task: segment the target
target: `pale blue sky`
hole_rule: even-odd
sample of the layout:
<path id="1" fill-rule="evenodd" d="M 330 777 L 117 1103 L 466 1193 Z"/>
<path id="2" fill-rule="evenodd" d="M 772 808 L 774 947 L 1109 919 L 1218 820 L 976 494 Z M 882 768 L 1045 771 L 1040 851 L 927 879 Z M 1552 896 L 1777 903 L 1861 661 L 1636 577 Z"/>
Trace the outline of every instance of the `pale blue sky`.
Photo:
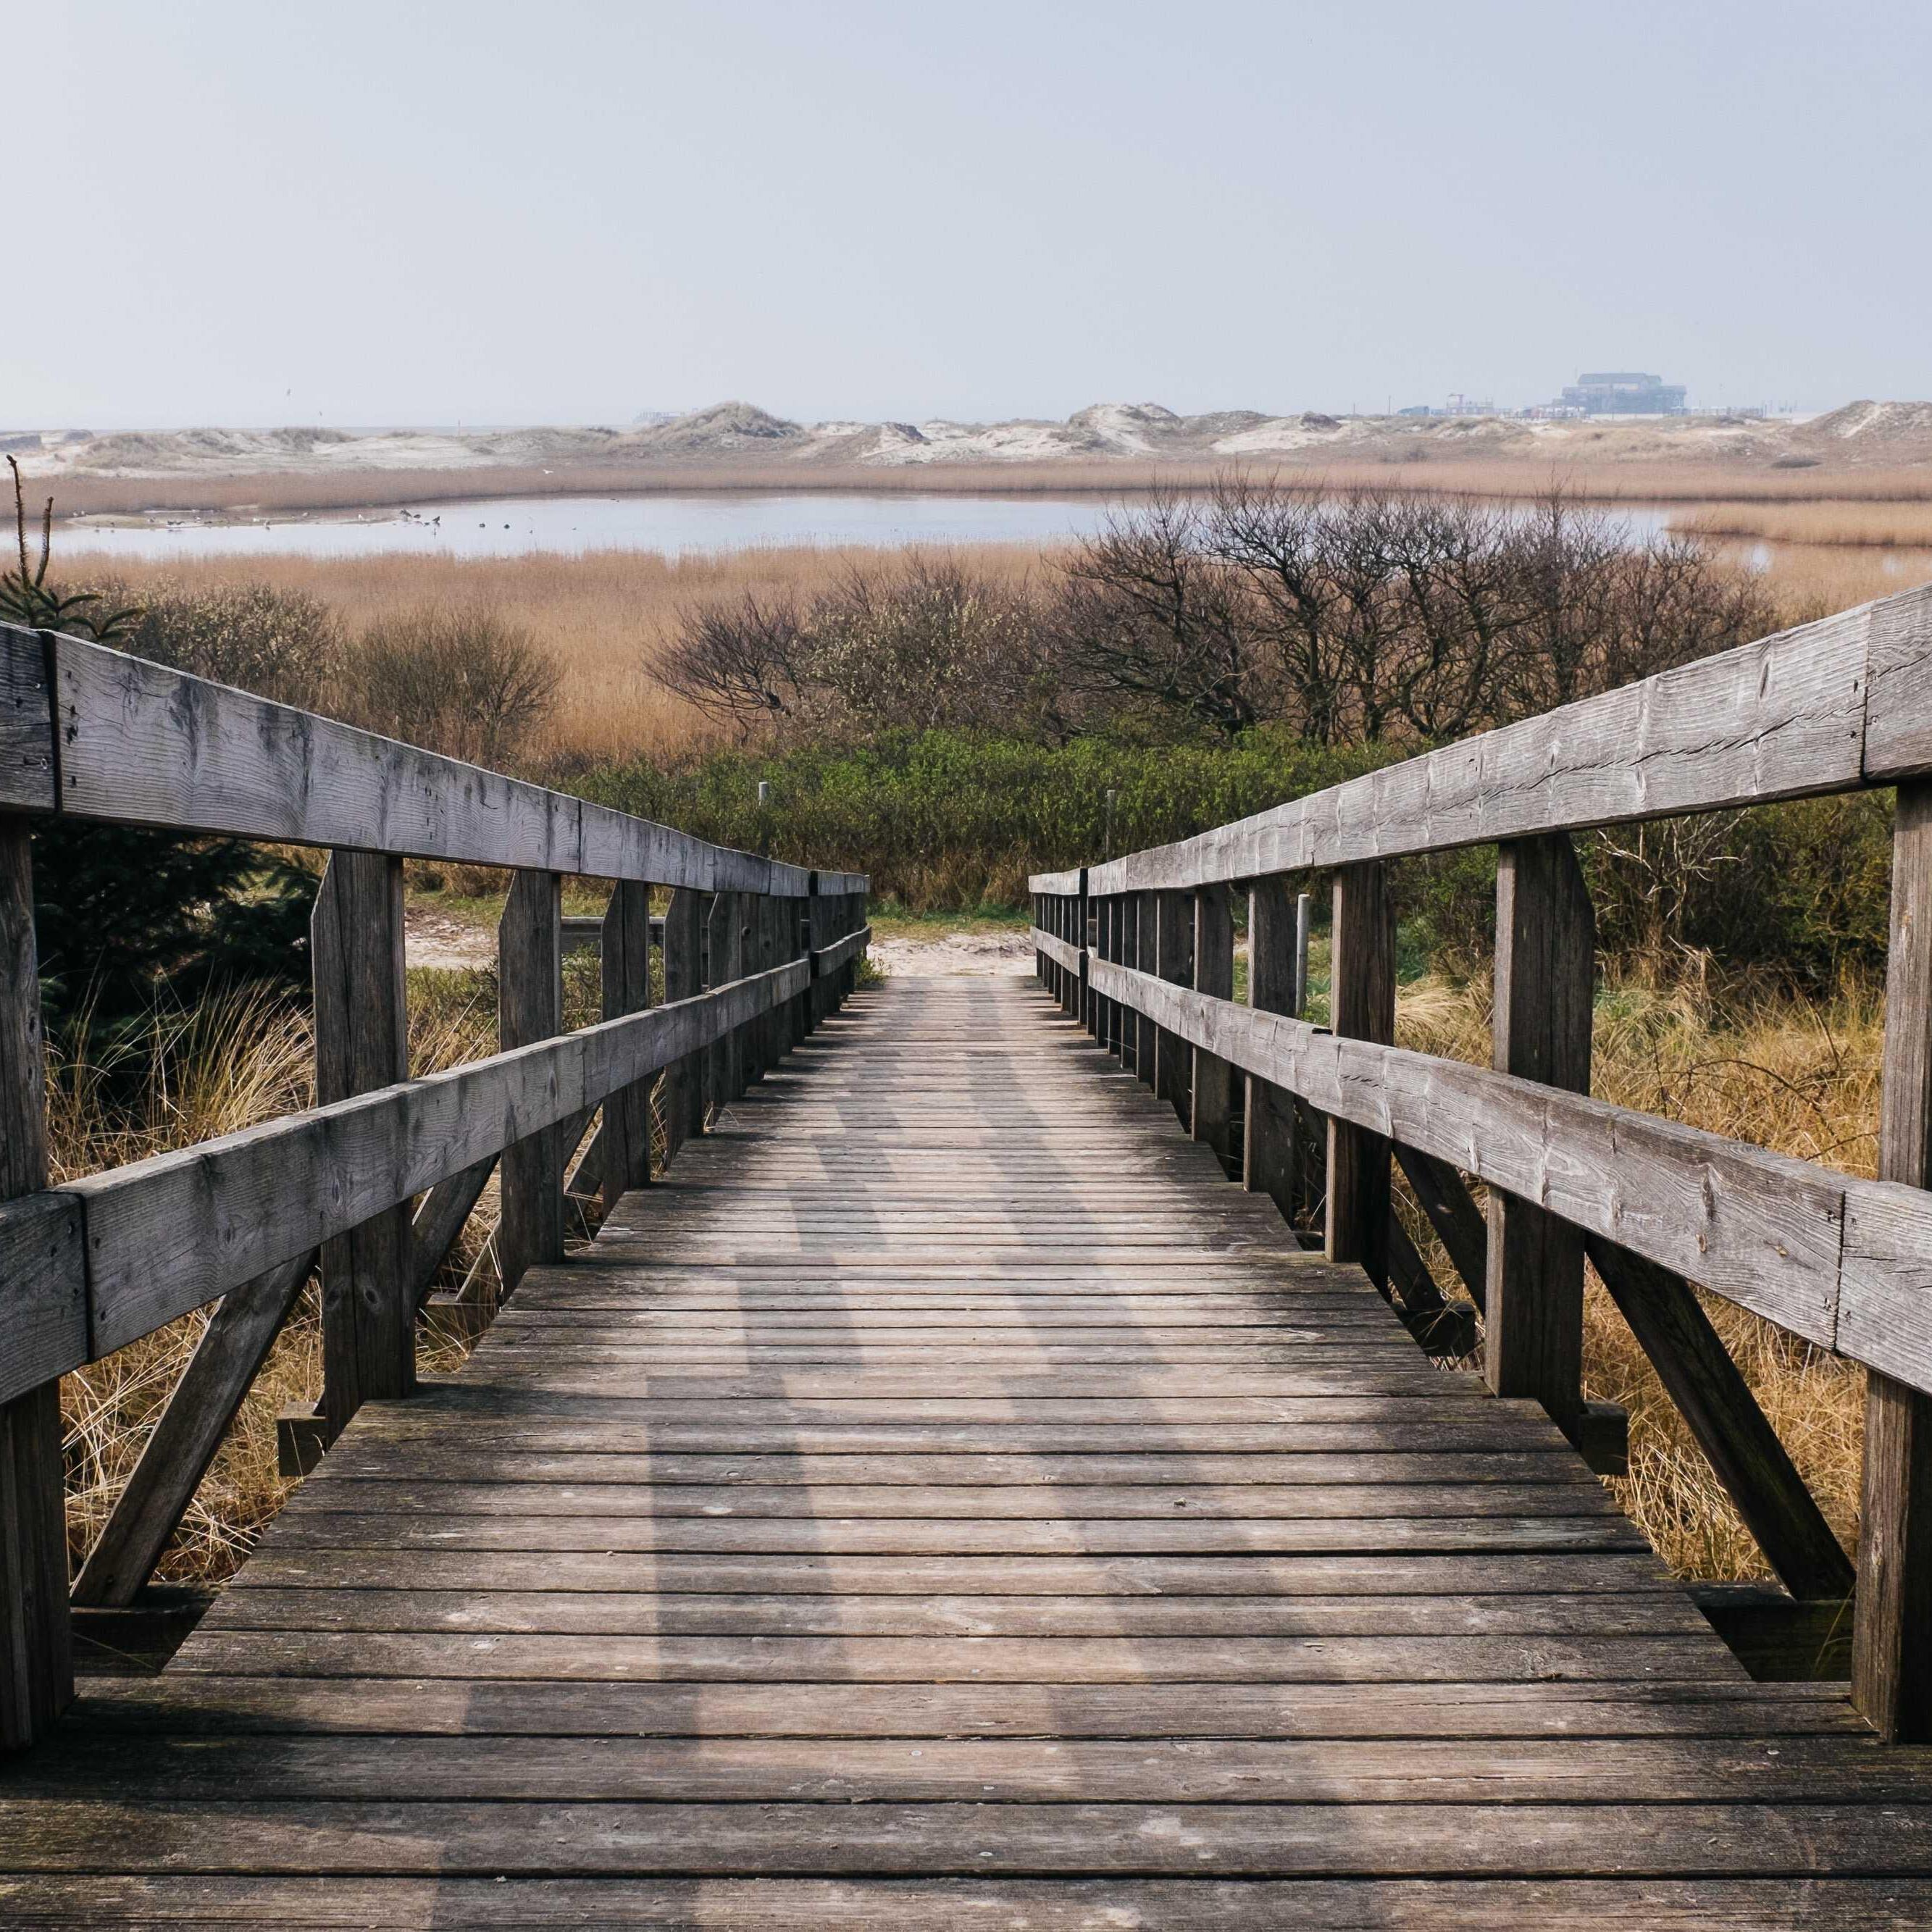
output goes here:
<path id="1" fill-rule="evenodd" d="M 1061 415 L 1096 399 L 1156 400 L 1178 408 L 1378 408 L 1464 391 L 1513 404 L 1545 398 L 1584 367 L 1654 369 L 1710 403 L 1932 395 L 1930 12 L 1922 4 L 1466 0 L 1186 1 L 979 0 L 944 7 L 862 0 L 54 0 L 12 11 L 4 29 L 14 286 L 0 322 L 0 426 L 613 421 L 738 396 L 798 417 Z"/>

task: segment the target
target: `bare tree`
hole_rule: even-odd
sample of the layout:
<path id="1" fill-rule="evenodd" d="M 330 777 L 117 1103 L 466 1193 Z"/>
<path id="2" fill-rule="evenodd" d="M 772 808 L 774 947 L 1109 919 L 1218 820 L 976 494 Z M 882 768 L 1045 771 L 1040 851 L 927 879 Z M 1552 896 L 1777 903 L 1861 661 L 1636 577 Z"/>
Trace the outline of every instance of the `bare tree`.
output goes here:
<path id="1" fill-rule="evenodd" d="M 1207 513 L 1203 540 L 1210 556 L 1244 580 L 1250 594 L 1246 614 L 1256 630 L 1259 649 L 1266 655 L 1282 709 L 1304 736 L 1328 745 L 1343 736 L 1345 674 L 1336 587 L 1326 566 L 1320 488 L 1292 490 L 1237 477 L 1216 485 Z"/>
<path id="2" fill-rule="evenodd" d="M 1243 583 L 1211 554 L 1204 539 L 1204 513 L 1191 500 L 1156 490 L 1141 509 L 1113 516 L 1100 533 L 1083 542 L 1064 567 L 1062 587 L 1049 616 L 1055 655 L 1069 673 L 1103 696 L 1148 704 L 1229 737 L 1251 726 L 1263 715 L 1257 664 L 1256 635 Z"/>
<path id="3" fill-rule="evenodd" d="M 660 680 L 707 716 L 734 727 L 742 740 L 758 727 L 796 713 L 805 684 L 806 631 L 796 605 L 785 599 L 764 600 L 748 591 L 736 604 L 688 610 L 680 614 L 680 632 L 656 656 L 653 668 Z"/>

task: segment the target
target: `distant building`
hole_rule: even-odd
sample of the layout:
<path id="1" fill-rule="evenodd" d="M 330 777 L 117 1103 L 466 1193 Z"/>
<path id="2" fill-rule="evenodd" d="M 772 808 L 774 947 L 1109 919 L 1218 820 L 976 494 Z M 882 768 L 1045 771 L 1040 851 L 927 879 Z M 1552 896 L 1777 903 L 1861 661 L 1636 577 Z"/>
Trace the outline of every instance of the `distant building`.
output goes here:
<path id="1" fill-rule="evenodd" d="M 1685 412 L 1685 386 L 1666 384 L 1658 375 L 1635 372 L 1582 373 L 1576 383 L 1563 389 L 1561 404 L 1586 414 L 1676 414 Z"/>

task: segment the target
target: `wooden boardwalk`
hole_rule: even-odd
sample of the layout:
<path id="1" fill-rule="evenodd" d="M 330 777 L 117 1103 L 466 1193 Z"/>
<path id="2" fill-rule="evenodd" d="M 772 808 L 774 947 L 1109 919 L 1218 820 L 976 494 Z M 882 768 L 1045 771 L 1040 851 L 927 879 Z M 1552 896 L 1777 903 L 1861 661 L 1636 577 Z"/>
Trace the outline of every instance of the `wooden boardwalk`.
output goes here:
<path id="1" fill-rule="evenodd" d="M 91 1686 L 59 1738 L 0 1770 L 0 1925 L 965 1927 L 1917 1926 L 1932 1922 L 1932 1756 L 1874 1743 L 1834 1686 L 1753 1684 L 1538 1408 L 1428 1364 L 1361 1274 L 1298 1251 L 1271 1202 L 1228 1184 L 1210 1154 L 1028 982 L 896 981 L 831 1019 L 566 1266 L 533 1271 L 459 1377 L 362 1411 L 163 1677 Z"/>

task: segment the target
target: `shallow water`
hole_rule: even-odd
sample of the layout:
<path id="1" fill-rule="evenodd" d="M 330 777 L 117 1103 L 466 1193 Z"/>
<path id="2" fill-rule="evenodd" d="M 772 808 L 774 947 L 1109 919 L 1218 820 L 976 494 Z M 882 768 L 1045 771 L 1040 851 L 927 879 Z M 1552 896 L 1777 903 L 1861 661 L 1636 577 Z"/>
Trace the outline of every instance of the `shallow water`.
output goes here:
<path id="1" fill-rule="evenodd" d="M 1108 516 L 1110 500 L 1097 496 L 1066 498 L 940 494 L 717 494 L 448 500 L 410 508 L 232 523 L 172 520 L 133 524 L 78 518 L 62 527 L 63 548 L 149 559 L 292 552 L 324 556 L 396 553 L 475 556 L 623 549 L 678 554 L 766 547 L 1046 542 L 1090 533 Z"/>

